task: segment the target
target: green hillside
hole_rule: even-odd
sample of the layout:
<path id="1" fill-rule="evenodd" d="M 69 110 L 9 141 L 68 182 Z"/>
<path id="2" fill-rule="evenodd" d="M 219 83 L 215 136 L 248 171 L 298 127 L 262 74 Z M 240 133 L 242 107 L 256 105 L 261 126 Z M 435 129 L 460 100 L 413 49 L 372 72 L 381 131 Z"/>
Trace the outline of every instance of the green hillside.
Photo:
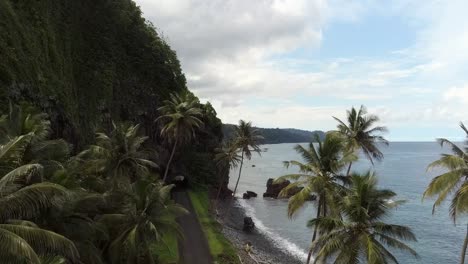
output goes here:
<path id="1" fill-rule="evenodd" d="M 256 128 L 260 130 L 260 134 L 265 138 L 260 142 L 263 144 L 268 144 L 291 143 L 296 143 L 309 142 L 312 140 L 314 140 L 316 135 L 317 135 L 321 141 L 325 138 L 325 132 L 319 130 L 313 131 L 302 130 L 298 129 L 286 128 Z M 234 125 L 230 124 L 223 124 L 223 132 L 226 140 L 233 136 L 234 129 Z"/>
<path id="2" fill-rule="evenodd" d="M 157 33 L 152 25 L 142 18 L 140 9 L 131 0 L 46 0 L 42 1 L 30 0 L 15 1 L 11 0 L 1 0 L 0 5 L 0 79 L 2 111 L 6 106 L 5 101 L 9 99 L 16 101 L 25 100 L 33 102 L 52 116 L 57 137 L 64 137 L 79 145 L 89 142 L 95 128 L 101 126 L 103 119 L 111 117 L 115 120 L 130 120 L 145 123 L 149 131 L 159 103 L 171 92 L 180 92 L 186 90 L 186 81 L 175 53 Z"/>

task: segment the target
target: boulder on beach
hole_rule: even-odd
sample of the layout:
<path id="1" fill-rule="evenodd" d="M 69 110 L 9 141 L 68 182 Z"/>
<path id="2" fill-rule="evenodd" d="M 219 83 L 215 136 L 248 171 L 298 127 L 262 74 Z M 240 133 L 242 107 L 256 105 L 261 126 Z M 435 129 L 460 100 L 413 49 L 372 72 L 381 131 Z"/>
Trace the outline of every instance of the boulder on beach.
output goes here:
<path id="1" fill-rule="evenodd" d="M 255 224 L 252 219 L 251 217 L 244 217 L 244 219 L 243 230 L 248 232 L 253 231 L 254 227 L 255 229 Z"/>

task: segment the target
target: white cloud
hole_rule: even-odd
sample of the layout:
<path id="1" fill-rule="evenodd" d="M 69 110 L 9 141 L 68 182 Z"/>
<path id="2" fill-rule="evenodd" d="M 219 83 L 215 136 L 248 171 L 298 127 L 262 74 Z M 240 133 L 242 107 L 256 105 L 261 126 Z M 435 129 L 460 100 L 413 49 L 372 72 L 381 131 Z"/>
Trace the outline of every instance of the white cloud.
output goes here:
<path id="1" fill-rule="evenodd" d="M 468 104 L 468 84 L 463 85 L 465 86 L 459 87 L 452 87 L 443 93 L 443 97 L 444 101 L 448 104 L 453 104 L 459 102 L 464 104 Z"/>
<path id="2" fill-rule="evenodd" d="M 464 33 L 468 25 L 465 13 L 468 8 L 468 2 L 460 0 L 447 1 L 427 1 L 397 0 L 383 4 L 372 0 L 357 1 L 351 0 L 263 0 L 256 1 L 242 0 L 136 0 L 146 17 L 154 23 L 177 52 L 188 81 L 188 85 L 200 98 L 211 101 L 224 122 L 233 123 L 242 118 L 267 127 L 292 127 L 312 129 L 331 129 L 336 125 L 330 115 L 343 115 L 349 106 L 369 103 L 372 108 L 388 126 L 407 127 L 418 123 L 422 125 L 440 122 L 456 122 L 463 118 L 461 111 L 454 111 L 468 102 L 468 86 L 462 86 L 467 80 L 460 77 L 459 72 L 468 69 L 468 35 Z M 414 44 L 398 51 L 390 51 L 386 57 L 364 58 L 337 58 L 318 61 L 307 59 L 293 59 L 287 54 L 297 49 L 317 51 L 322 46 L 322 35 L 333 22 L 354 23 L 365 19 L 366 15 L 375 12 L 390 15 L 404 15 L 411 27 L 419 30 Z M 445 92 L 445 87 L 453 87 Z"/>

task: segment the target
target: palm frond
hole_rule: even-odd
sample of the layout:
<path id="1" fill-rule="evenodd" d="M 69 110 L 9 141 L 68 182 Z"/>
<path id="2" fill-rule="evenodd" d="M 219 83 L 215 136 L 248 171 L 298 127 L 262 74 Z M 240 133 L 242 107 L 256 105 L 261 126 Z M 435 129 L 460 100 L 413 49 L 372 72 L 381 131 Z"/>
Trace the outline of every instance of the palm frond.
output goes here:
<path id="1" fill-rule="evenodd" d="M 62 236 L 51 231 L 46 230 L 35 227 L 20 225 L 0 224 L 0 230 L 5 230 L 14 234 L 15 234 L 23 239 L 40 255 L 51 255 L 53 256 L 60 255 L 64 257 L 73 263 L 78 263 L 79 259 L 79 254 L 73 242 L 66 238 Z"/>
<path id="2" fill-rule="evenodd" d="M 0 208 L 3 208 L 0 212 L 0 219 L 6 220 L 7 219 L 31 219 L 46 209 L 59 205 L 66 201 L 67 197 L 69 197 L 69 191 L 60 185 L 49 183 L 39 183 L 28 186 L 6 196 L 0 199 Z"/>

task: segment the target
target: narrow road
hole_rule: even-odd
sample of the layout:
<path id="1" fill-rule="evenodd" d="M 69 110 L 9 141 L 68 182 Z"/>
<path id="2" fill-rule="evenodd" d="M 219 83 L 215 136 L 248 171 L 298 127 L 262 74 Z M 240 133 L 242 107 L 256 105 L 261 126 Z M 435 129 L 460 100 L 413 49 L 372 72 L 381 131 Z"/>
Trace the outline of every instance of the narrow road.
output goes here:
<path id="1" fill-rule="evenodd" d="M 213 260 L 209 248 L 207 240 L 198 219 L 188 194 L 186 191 L 181 190 L 173 192 L 173 199 L 189 211 L 190 213 L 184 216 L 178 218 L 178 222 L 182 229 L 185 239 L 179 241 L 179 246 L 180 264 L 212 264 Z"/>

